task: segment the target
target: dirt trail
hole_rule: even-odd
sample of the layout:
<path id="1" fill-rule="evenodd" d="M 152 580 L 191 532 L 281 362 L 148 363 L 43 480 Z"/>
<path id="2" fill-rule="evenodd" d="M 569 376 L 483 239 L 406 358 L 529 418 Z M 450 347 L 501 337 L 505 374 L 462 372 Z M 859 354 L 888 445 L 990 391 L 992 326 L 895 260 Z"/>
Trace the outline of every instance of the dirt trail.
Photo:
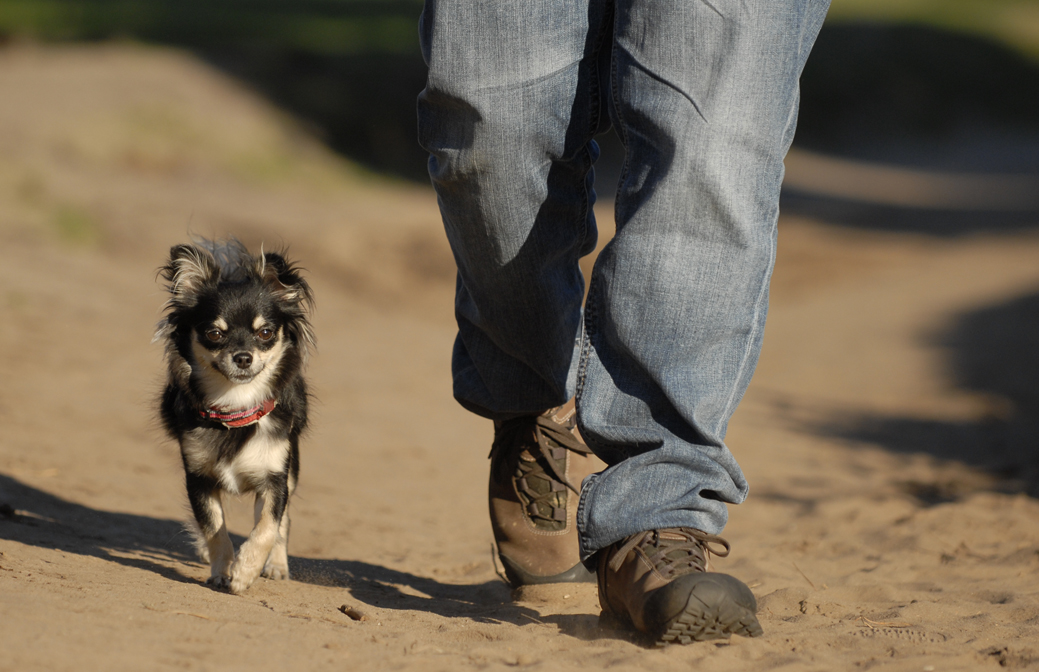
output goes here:
<path id="1" fill-rule="evenodd" d="M 431 191 L 368 177 L 331 156 L 265 103 L 189 57 L 162 50 L 118 46 L 56 49 L 21 47 L 0 51 L 0 378 L 0 670 L 245 669 L 601 669 L 821 670 L 825 669 L 960 670 L 1039 667 L 1039 503 L 1036 494 L 1037 415 L 1014 376 L 1035 369 L 1035 297 L 1039 290 L 1039 235 L 1034 231 L 950 239 L 839 229 L 808 221 L 784 219 L 765 348 L 756 378 L 730 429 L 729 442 L 751 481 L 751 499 L 733 510 L 727 535 L 735 551 L 717 566 L 746 580 L 759 598 L 765 638 L 645 651 L 623 633 L 600 628 L 594 587 L 574 585 L 527 589 L 512 597 L 491 566 L 485 487 L 490 426 L 457 407 L 449 393 L 452 269 Z M 176 448 L 157 430 L 152 403 L 163 376 L 159 346 L 148 343 L 164 297 L 153 275 L 169 247 L 189 232 L 235 235 L 250 244 L 286 242 L 308 270 L 318 301 L 319 350 L 310 370 L 317 404 L 294 506 L 290 583 L 261 580 L 241 598 L 204 587 L 207 570 L 193 558 L 180 523 L 187 515 Z M 988 344 L 994 352 L 1030 343 L 1004 378 L 977 381 L 972 367 L 978 314 L 1032 325 L 1031 335 Z M 243 502 L 231 511 L 231 531 L 247 534 L 251 515 Z M 339 606 L 361 609 L 369 619 L 354 622 Z"/>

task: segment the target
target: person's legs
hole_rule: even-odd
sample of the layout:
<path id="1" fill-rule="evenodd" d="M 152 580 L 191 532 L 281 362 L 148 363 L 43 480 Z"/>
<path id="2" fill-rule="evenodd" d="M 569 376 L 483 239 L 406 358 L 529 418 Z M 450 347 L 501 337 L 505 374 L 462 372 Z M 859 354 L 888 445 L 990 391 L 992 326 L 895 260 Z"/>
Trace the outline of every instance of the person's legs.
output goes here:
<path id="1" fill-rule="evenodd" d="M 577 260 L 595 247 L 591 167 L 599 151 L 590 138 L 608 120 L 598 83 L 606 74 L 595 56 L 607 34 L 602 1 L 553 0 L 529 3 L 427 0 L 420 26 L 423 52 L 429 67 L 427 86 L 419 98 L 419 141 L 430 152 L 429 169 L 459 271 L 455 313 L 460 327 L 452 362 L 455 397 L 468 409 L 497 421 L 539 412 L 565 403 L 574 393 L 584 283 Z"/>
<path id="2" fill-rule="evenodd" d="M 800 72 L 826 12 L 828 0 L 717 0 L 687 3 L 664 3 L 630 0 L 617 3 L 613 56 L 614 121 L 628 152 L 616 206 L 617 235 L 599 256 L 592 277 L 585 322 L 586 333 L 579 375 L 578 410 L 579 426 L 589 446 L 611 466 L 585 483 L 579 515 L 583 558 L 629 535 L 653 529 L 689 526 L 715 535 L 727 521 L 726 503 L 740 503 L 747 494 L 747 483 L 723 440 L 728 421 L 747 387 L 758 356 L 767 307 L 768 284 L 773 264 L 783 159 L 794 135 Z"/>
<path id="3" fill-rule="evenodd" d="M 511 454 L 509 463 L 492 472 L 491 506 L 495 515 L 495 471 L 512 473 L 498 488 L 519 494 L 539 469 L 550 489 L 530 492 L 507 505 L 527 514 L 495 529 L 525 525 L 543 536 L 571 531 L 569 504 L 565 501 L 573 443 L 548 409 L 562 404 L 576 388 L 581 431 L 592 448 L 612 466 L 584 481 L 579 514 L 581 556 L 590 562 L 599 553 L 600 595 L 606 610 L 647 632 L 684 641 L 730 633 L 758 634 L 752 595 L 738 580 L 706 573 L 705 549 L 726 523 L 726 504 L 746 497 L 747 483 L 723 441 L 729 417 L 745 390 L 758 357 L 773 259 L 782 160 L 793 134 L 797 106 L 797 79 L 826 9 L 827 0 L 705 0 L 699 4 L 623 0 L 617 6 L 612 37 L 602 30 L 611 26 L 612 2 L 591 7 L 562 0 L 537 6 L 428 0 L 421 25 L 429 85 L 419 99 L 420 143 L 431 152 L 429 169 L 459 269 L 456 314 L 460 326 L 453 361 L 455 397 L 467 408 L 496 421 L 495 452 Z M 603 126 L 600 97 L 601 54 L 611 56 L 613 117 L 628 154 L 617 204 L 618 234 L 596 262 L 582 331 L 580 305 L 583 284 L 576 260 L 595 246 L 590 167 L 598 150 L 589 138 Z"/>
<path id="4" fill-rule="evenodd" d="M 464 407 L 495 421 L 489 489 L 491 522 L 504 574 L 512 585 L 592 579 L 580 561 L 576 521 L 577 495 L 583 477 L 603 467 L 574 433 L 573 403 L 561 408 L 575 393 L 584 284 L 577 260 L 595 247 L 591 166 L 599 152 L 591 137 L 608 120 L 601 85 L 609 71 L 598 58 L 609 35 L 603 0 L 551 0 L 534 3 L 457 0 L 427 0 L 421 23 L 422 48 L 429 68 L 428 82 L 419 99 L 419 139 L 430 154 L 429 169 L 458 268 L 456 315 L 459 327 L 452 360 L 455 396 Z"/>

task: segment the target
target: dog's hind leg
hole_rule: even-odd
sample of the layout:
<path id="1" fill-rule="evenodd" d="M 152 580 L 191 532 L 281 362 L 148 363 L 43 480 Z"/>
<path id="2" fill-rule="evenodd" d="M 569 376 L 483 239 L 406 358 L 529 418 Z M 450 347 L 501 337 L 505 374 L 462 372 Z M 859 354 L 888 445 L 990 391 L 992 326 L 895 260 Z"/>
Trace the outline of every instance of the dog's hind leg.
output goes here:
<path id="1" fill-rule="evenodd" d="M 232 593 L 242 593 L 259 577 L 279 538 L 283 520 L 286 516 L 288 493 L 288 482 L 285 474 L 273 474 L 268 477 L 264 487 L 257 492 L 255 508 L 257 521 L 247 540 L 242 544 L 237 558 L 231 568 L 231 578 L 230 589 Z M 285 566 L 287 574 L 287 555 Z"/>
<path id="2" fill-rule="evenodd" d="M 227 531 L 219 485 L 213 479 L 188 472 L 186 476 L 188 496 L 201 538 L 207 552 L 212 573 L 206 583 L 221 588 L 228 588 L 231 580 L 231 569 L 234 558 L 233 546 Z"/>

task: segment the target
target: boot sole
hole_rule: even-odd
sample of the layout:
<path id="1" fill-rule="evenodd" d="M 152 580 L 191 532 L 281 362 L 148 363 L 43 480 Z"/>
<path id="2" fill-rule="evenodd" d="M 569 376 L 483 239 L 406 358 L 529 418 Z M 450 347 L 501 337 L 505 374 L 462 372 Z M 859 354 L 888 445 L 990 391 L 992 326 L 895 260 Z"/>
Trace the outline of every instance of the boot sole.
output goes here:
<path id="1" fill-rule="evenodd" d="M 547 576 L 532 574 L 526 571 L 516 563 L 512 562 L 507 556 L 497 554 L 500 561 L 509 585 L 514 589 L 527 585 L 539 585 L 557 583 L 579 583 L 596 582 L 595 574 L 591 572 L 581 563 L 559 574 Z"/>
<path id="2" fill-rule="evenodd" d="M 714 580 L 706 580 L 706 575 L 699 575 L 705 579 L 696 583 L 690 592 L 684 608 L 678 615 L 666 621 L 662 632 L 653 639 L 656 647 L 728 638 L 732 635 L 755 637 L 764 635 L 755 613 L 756 605 L 748 590 L 741 583 L 729 576 L 714 574 Z M 750 598 L 749 605 L 741 604 L 735 595 L 740 595 L 746 603 L 746 596 L 740 594 L 745 591 Z M 726 586 L 726 583 L 738 584 Z"/>

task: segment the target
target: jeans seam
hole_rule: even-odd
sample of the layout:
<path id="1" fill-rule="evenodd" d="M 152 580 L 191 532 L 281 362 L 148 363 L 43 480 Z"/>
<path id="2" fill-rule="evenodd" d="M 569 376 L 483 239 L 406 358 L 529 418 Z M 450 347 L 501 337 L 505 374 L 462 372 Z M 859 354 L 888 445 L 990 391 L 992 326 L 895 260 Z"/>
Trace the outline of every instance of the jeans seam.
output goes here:
<path id="1" fill-rule="evenodd" d="M 591 154 L 586 144 L 582 151 L 584 171 L 584 185 L 582 203 L 582 208 L 580 216 L 582 231 L 581 241 L 587 240 L 589 233 L 589 212 L 591 208 L 590 202 L 591 198 L 587 178 L 587 172 L 592 169 L 593 161 L 592 163 Z M 577 254 L 580 255 L 580 250 Z"/>
<path id="2" fill-rule="evenodd" d="M 607 31 L 606 25 L 612 25 L 612 21 L 607 22 L 605 15 L 601 21 L 601 25 L 596 41 L 596 46 L 593 53 L 590 98 L 589 102 L 591 107 L 590 123 L 587 130 L 588 141 L 584 145 L 584 151 L 586 174 L 584 193 L 584 208 L 582 213 L 584 226 L 584 239 L 587 239 L 590 228 L 588 219 L 590 206 L 590 196 L 587 178 L 587 171 L 592 169 L 593 163 L 587 143 L 594 141 L 595 130 L 599 127 L 601 112 L 601 101 L 602 93 L 599 81 L 599 54 L 605 42 Z"/>
<path id="3" fill-rule="evenodd" d="M 583 396 L 591 348 L 591 338 L 593 331 L 589 329 L 590 324 L 593 328 L 597 317 L 596 298 L 597 274 L 594 265 L 591 274 L 582 323 L 582 339 L 575 397 L 579 400 Z M 597 43 L 594 71 L 595 75 L 592 79 L 593 95 L 595 103 L 592 116 L 592 122 L 589 128 L 589 135 L 592 136 L 599 123 L 602 91 L 599 82 L 599 67 L 598 62 L 599 50 L 603 48 L 608 31 L 607 26 L 614 27 L 615 23 L 604 16 Z M 595 440 L 590 440 L 585 429 L 581 427 L 580 413 L 577 413 L 577 423 L 587 444 L 594 449 Z M 586 236 L 588 231 L 588 209 L 589 195 L 586 181 L 585 194 L 585 230 Z M 610 93 L 612 98 L 612 78 L 613 60 L 611 55 L 610 63 L 611 75 Z M 580 519 L 581 504 L 579 504 L 578 514 Z M 586 143 L 586 156 L 589 156 Z M 583 505 L 583 496 L 580 501 Z M 611 51 L 613 46 L 611 41 Z"/>
<path id="4" fill-rule="evenodd" d="M 736 375 L 733 377 L 734 385 L 725 406 L 725 411 L 721 417 L 726 418 L 731 417 L 743 376 L 752 352 L 754 351 L 754 344 L 758 335 L 763 329 L 763 321 L 760 316 L 762 300 L 769 288 L 770 270 L 774 262 L 770 261 L 769 266 L 765 273 L 754 304 L 753 327 L 748 336 Z M 775 235 L 776 223 L 770 227 L 771 234 L 769 238 L 769 258 L 774 260 L 775 252 Z"/>
<path id="5" fill-rule="evenodd" d="M 613 39 L 610 46 L 611 50 L 610 65 L 610 97 L 614 114 L 617 121 L 616 128 L 625 150 L 618 182 L 617 198 L 615 200 L 615 218 L 616 220 L 617 204 L 621 201 L 622 192 L 621 188 L 627 178 L 629 170 L 629 155 L 628 148 L 630 140 L 621 110 L 619 95 L 619 78 L 616 54 L 617 48 L 617 29 L 616 16 L 612 21 L 613 32 Z"/>
<path id="6" fill-rule="evenodd" d="M 584 318 L 582 322 L 582 340 L 576 390 L 575 395 L 578 400 L 582 398 L 587 376 L 588 362 L 590 356 L 592 331 L 596 317 L 596 310 L 595 291 L 598 284 L 594 268 L 589 285 L 589 290 L 584 311 Z M 580 412 L 577 416 L 579 428 L 586 443 L 590 442 L 585 435 L 584 427 L 580 427 Z"/>
<path id="7" fill-rule="evenodd" d="M 599 312 L 598 289 L 600 284 L 597 258 L 591 274 L 582 324 L 582 343 L 578 375 L 576 396 L 581 400 L 586 382 L 592 347 L 591 338 L 597 334 Z M 621 121 L 617 96 L 617 70 L 616 60 L 611 53 L 610 64 L 610 97 L 617 120 Z M 602 448 L 581 423 L 581 414 L 578 412 L 577 419 L 578 426 L 587 445 L 595 451 L 596 447 Z M 616 16 L 609 23 L 614 33 L 610 45 L 611 52 L 616 49 Z M 629 164 L 626 151 L 618 186 L 624 182 Z M 617 123 L 617 130 L 625 147 L 627 146 L 627 137 L 623 123 Z M 603 35 L 606 31 L 604 22 Z"/>
<path id="8" fill-rule="evenodd" d="M 591 349 L 591 333 L 588 326 L 594 325 L 597 312 L 596 308 L 595 291 L 598 285 L 597 276 L 593 269 L 592 277 L 589 282 L 589 290 L 584 311 L 584 318 L 582 322 L 582 339 L 575 399 L 579 411 L 586 382 L 588 365 Z M 595 479 L 594 474 L 586 478 L 587 486 L 582 485 L 578 501 L 578 506 L 576 514 L 576 523 L 578 534 L 579 554 L 582 561 L 590 557 L 591 553 L 586 554 L 588 540 L 586 531 L 588 520 L 586 497 Z M 586 444 L 595 452 L 596 443 L 582 424 L 581 413 L 577 412 L 575 420 L 582 437 Z"/>
<path id="9" fill-rule="evenodd" d="M 605 40 L 607 20 L 604 15 L 597 39 L 592 61 L 594 76 L 591 77 L 592 99 L 595 103 L 592 107 L 591 122 L 589 126 L 589 137 L 594 137 L 594 132 L 598 127 L 600 119 L 600 108 L 601 88 L 599 82 L 599 73 L 600 69 L 598 63 L 599 55 Z"/>

